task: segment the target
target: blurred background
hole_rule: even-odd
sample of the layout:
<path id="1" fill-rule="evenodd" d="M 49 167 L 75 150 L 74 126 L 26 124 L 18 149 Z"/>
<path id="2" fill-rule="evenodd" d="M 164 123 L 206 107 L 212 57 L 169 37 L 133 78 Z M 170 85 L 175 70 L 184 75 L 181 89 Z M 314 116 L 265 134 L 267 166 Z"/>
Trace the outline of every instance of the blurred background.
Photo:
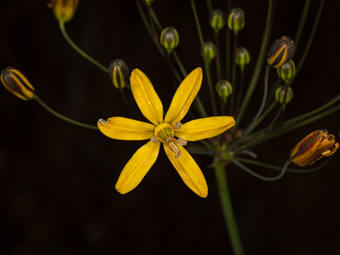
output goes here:
<path id="1" fill-rule="evenodd" d="M 51 115 L 34 101 L 25 102 L 13 96 L 3 87 L 0 92 L 1 123 L 0 128 L 0 254 L 173 254 L 177 253 L 200 254 L 233 254 L 220 207 L 213 169 L 208 167 L 213 162 L 209 156 L 193 156 L 201 167 L 209 186 L 209 197 L 200 199 L 185 186 L 163 152 L 140 185 L 129 194 L 120 195 L 113 187 L 125 163 L 144 142 L 126 142 L 109 139 L 99 132 L 80 128 L 62 121 Z M 246 254 L 310 254 L 340 255 L 339 237 L 340 192 L 339 151 L 329 165 L 318 172 L 307 174 L 288 173 L 278 182 L 266 182 L 256 179 L 234 166 L 228 166 L 228 180 L 237 222 Z M 116 116 L 134 117 L 125 108 L 119 93 L 112 85 L 108 76 L 76 53 L 64 40 L 52 12 L 45 1 L 14 0 L 3 3 L 0 11 L 1 47 L 0 67 L 14 66 L 23 72 L 34 86 L 38 95 L 55 110 L 79 121 L 95 125 L 98 119 Z M 94 4 L 89 1 L 80 1 L 75 18 L 65 26 L 70 36 L 81 48 L 107 67 L 113 59 L 124 59 L 131 70 L 138 67 L 148 75 L 167 110 L 174 93 L 173 78 L 143 25 L 134 1 L 99 1 Z M 287 119 L 311 110 L 327 102 L 339 92 L 338 71 L 340 24 L 340 4 L 336 1 L 326 1 L 316 36 L 304 66 L 293 84 L 294 97 L 282 117 Z M 156 1 L 152 5 L 163 26 L 175 26 L 180 35 L 180 43 L 177 49 L 187 71 L 203 65 L 198 37 L 189 1 Z M 295 143 L 314 129 L 327 129 L 339 139 L 339 112 L 268 142 L 254 149 L 260 161 L 283 166 Z M 246 25 L 239 35 L 239 44 L 249 49 L 253 61 L 246 67 L 246 83 L 253 69 L 262 38 L 268 1 L 234 1 L 231 5 L 242 8 L 246 15 Z M 284 34 L 294 38 L 304 1 L 277 0 L 270 43 Z M 298 62 L 314 21 L 319 1 L 312 1 L 305 30 L 295 58 Z M 213 40 L 213 33 L 209 26 L 206 1 L 196 1 L 205 40 Z M 263 74 L 260 81 L 244 119 L 249 120 L 259 105 L 262 94 Z M 205 105 L 209 104 L 207 84 L 205 78 L 199 95 Z M 227 11 L 227 1 L 212 1 L 214 7 Z M 265 174 L 272 174 L 254 166 L 253 171 Z M 276 75 L 272 70 L 270 81 L 275 83 Z M 128 95 L 131 105 L 137 109 L 132 97 Z"/>

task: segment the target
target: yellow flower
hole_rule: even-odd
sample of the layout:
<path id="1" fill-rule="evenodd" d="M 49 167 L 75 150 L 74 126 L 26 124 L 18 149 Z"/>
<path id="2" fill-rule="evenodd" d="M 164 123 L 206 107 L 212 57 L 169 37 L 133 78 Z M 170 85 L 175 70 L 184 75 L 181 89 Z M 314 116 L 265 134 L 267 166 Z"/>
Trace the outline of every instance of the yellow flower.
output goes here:
<path id="1" fill-rule="evenodd" d="M 198 119 L 190 121 L 182 125 L 180 121 L 184 118 L 197 94 L 201 86 L 202 80 L 202 72 L 201 68 L 196 68 L 186 77 L 178 88 L 173 98 L 169 110 L 163 119 L 163 106 L 152 84 L 146 75 L 138 69 L 133 70 L 130 77 L 131 89 L 136 102 L 142 113 L 151 123 L 144 122 L 122 117 L 113 117 L 106 120 L 100 119 L 98 122 L 98 128 L 103 134 L 111 138 L 121 140 L 150 140 L 136 152 L 124 167 L 115 186 L 118 192 L 124 194 L 132 190 L 140 183 L 157 159 L 160 148 L 162 142 L 166 154 L 169 159 L 186 185 L 199 196 L 204 197 L 208 196 L 208 188 L 204 176 L 199 167 L 194 160 L 183 146 L 189 141 L 195 141 L 213 137 L 218 135 L 235 125 L 235 121 L 233 117 L 225 116 L 218 116 Z"/>

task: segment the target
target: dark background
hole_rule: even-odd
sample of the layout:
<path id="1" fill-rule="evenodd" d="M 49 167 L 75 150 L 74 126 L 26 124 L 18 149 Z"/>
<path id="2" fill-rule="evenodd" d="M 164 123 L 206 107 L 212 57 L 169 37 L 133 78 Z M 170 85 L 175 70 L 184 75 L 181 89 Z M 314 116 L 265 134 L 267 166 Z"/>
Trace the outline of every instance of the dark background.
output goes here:
<path id="1" fill-rule="evenodd" d="M 172 254 L 176 253 L 201 254 L 232 254 L 228 235 L 220 208 L 213 170 L 207 167 L 211 162 L 211 158 L 194 156 L 205 175 L 209 186 L 209 196 L 205 199 L 199 198 L 184 185 L 163 152 L 141 184 L 129 194 L 121 195 L 115 191 L 114 185 L 124 165 L 143 142 L 128 142 L 111 140 L 98 132 L 77 127 L 62 121 L 49 114 L 34 101 L 24 102 L 11 95 L 3 88 L 0 93 L 1 121 L 0 130 L 0 254 Z M 228 167 L 228 180 L 237 221 L 246 254 L 324 254 L 333 255 L 340 254 L 339 156 L 337 152 L 328 166 L 316 173 L 304 174 L 289 173 L 277 182 L 263 182 L 232 166 Z M 13 66 L 22 71 L 35 87 L 38 95 L 58 112 L 82 122 L 96 124 L 98 118 L 116 116 L 133 117 L 125 108 L 118 91 L 114 89 L 107 75 L 77 54 L 63 39 L 51 10 L 46 7 L 46 1 L 17 1 L 3 3 L 0 11 L 1 47 L 0 67 Z M 134 1 L 80 1 L 75 18 L 65 26 L 71 38 L 83 49 L 105 65 L 118 58 L 124 59 L 131 70 L 137 66 L 149 76 L 166 109 L 173 95 L 172 77 L 142 23 Z M 293 85 L 294 99 L 287 108 L 283 118 L 293 117 L 328 102 L 339 90 L 338 77 L 340 7 L 338 1 L 326 1 L 318 31 L 305 65 Z M 155 0 L 153 7 L 163 26 L 174 25 L 180 33 L 180 42 L 177 51 L 188 71 L 203 65 L 199 52 L 199 42 L 189 1 L 167 1 Z M 312 130 L 325 128 L 338 137 L 340 115 L 336 113 L 255 148 L 259 160 L 278 165 L 283 165 L 293 145 Z M 266 15 L 266 1 L 233 1 L 233 7 L 241 6 L 246 14 L 246 27 L 240 34 L 239 43 L 251 50 L 252 62 L 246 69 L 248 82 L 260 44 Z M 271 42 L 283 35 L 294 37 L 304 1 L 277 1 L 271 38 Z M 309 36 L 319 2 L 313 1 L 305 30 L 296 57 L 298 61 Z M 207 22 L 208 15 L 205 1 L 196 1 L 206 41 L 214 39 Z M 263 76 L 260 82 L 245 118 L 249 120 L 260 103 Z M 199 94 L 204 104 L 208 104 L 207 84 L 205 78 Z M 213 1 L 214 6 L 226 10 L 226 1 Z M 259 168 L 253 168 L 257 173 L 270 174 Z M 271 71 L 271 83 L 275 81 L 275 73 Z"/>

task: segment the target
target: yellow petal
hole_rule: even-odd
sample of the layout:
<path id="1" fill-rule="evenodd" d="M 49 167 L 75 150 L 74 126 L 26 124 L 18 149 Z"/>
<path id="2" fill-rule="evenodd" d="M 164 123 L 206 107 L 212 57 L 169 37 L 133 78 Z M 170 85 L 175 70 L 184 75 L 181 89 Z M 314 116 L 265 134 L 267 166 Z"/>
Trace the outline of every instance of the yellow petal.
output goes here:
<path id="1" fill-rule="evenodd" d="M 156 125 L 163 123 L 163 107 L 162 103 L 157 94 L 152 84 L 146 75 L 142 71 L 138 69 L 134 69 L 131 74 L 130 81 L 131 85 L 131 89 L 136 102 L 143 115 L 151 122 Z"/>
<path id="2" fill-rule="evenodd" d="M 111 138 L 119 140 L 145 140 L 150 138 L 153 134 L 155 126 L 149 123 L 144 122 L 131 119 L 122 117 L 112 117 L 107 120 L 101 119 L 98 121 L 97 125 L 100 131 L 105 135 Z"/>
<path id="3" fill-rule="evenodd" d="M 182 125 L 179 129 L 175 131 L 175 136 L 184 139 L 188 141 L 195 141 L 210 138 L 218 135 L 222 133 L 235 125 L 235 121 L 233 117 L 229 116 L 219 116 L 213 117 L 204 118 L 193 120 Z"/>
<path id="4" fill-rule="evenodd" d="M 196 68 L 186 77 L 178 88 L 173 98 L 170 106 L 165 118 L 164 122 L 172 124 L 172 125 L 182 120 L 188 111 L 199 90 L 201 86 L 203 76 L 201 68 Z"/>
<path id="5" fill-rule="evenodd" d="M 195 161 L 191 156 L 184 147 L 180 147 L 182 154 L 177 158 L 175 158 L 175 154 L 165 143 L 164 148 L 166 154 L 173 165 L 186 185 L 194 192 L 201 197 L 204 198 L 208 195 L 208 189 L 206 181 L 204 176 L 201 170 Z"/>
<path id="6" fill-rule="evenodd" d="M 137 150 L 135 153 L 125 166 L 121 173 L 117 182 L 115 186 L 116 189 L 119 193 L 124 194 L 129 192 L 135 188 L 142 180 L 147 173 L 155 162 L 158 156 L 160 146 L 160 142 L 156 143 L 150 141 Z"/>

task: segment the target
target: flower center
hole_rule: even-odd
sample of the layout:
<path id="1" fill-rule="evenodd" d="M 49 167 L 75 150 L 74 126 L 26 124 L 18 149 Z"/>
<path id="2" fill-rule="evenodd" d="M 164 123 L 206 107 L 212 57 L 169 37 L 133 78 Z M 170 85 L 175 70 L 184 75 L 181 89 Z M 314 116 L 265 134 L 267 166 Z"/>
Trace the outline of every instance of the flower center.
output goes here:
<path id="1" fill-rule="evenodd" d="M 180 123 L 175 123 L 175 125 L 173 126 L 167 123 L 163 123 L 155 127 L 154 133 L 154 137 L 153 135 L 150 140 L 155 143 L 159 141 L 161 141 L 164 145 L 169 146 L 169 147 L 175 154 L 176 158 L 180 157 L 182 153 L 179 147 L 187 144 L 187 141 L 183 139 L 178 139 L 177 141 L 174 137 L 175 131 L 175 129 L 179 129 L 181 125 Z"/>

